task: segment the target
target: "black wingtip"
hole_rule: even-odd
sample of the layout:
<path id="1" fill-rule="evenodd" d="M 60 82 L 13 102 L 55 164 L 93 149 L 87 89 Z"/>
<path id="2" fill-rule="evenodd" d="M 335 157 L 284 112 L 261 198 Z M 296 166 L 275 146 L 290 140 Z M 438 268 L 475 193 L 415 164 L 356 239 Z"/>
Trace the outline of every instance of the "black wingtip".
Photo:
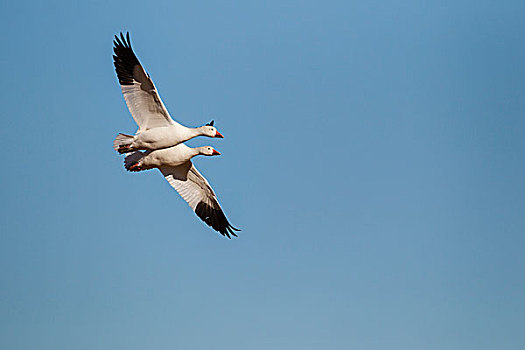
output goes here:
<path id="1" fill-rule="evenodd" d="M 113 48 L 114 54 L 113 56 L 115 69 L 120 83 L 122 85 L 129 85 L 133 84 L 133 71 L 135 66 L 140 64 L 136 56 L 131 47 L 131 44 L 129 32 L 127 32 L 125 37 L 122 31 L 118 35 L 114 35 L 115 39 L 113 41 L 114 46 Z"/>
<path id="2" fill-rule="evenodd" d="M 199 202 L 195 209 L 197 216 L 207 224 L 222 235 L 230 239 L 231 239 L 231 236 L 238 237 L 234 231 L 240 231 L 240 230 L 232 226 L 228 221 L 225 215 L 221 209 L 212 208 L 210 205 L 204 202 Z"/>

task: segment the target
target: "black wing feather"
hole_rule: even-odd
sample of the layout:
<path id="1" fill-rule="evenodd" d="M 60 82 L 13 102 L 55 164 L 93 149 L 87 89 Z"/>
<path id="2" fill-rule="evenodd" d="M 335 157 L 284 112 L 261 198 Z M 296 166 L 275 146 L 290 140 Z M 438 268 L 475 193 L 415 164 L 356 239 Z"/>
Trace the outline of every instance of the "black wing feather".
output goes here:
<path id="1" fill-rule="evenodd" d="M 202 201 L 198 203 L 195 209 L 195 212 L 199 218 L 205 222 L 208 225 L 220 233 L 224 236 L 231 238 L 230 234 L 237 237 L 234 231 L 241 231 L 233 227 L 228 221 L 223 211 L 219 208 L 217 209 L 213 208 L 205 202 Z"/>
<path id="2" fill-rule="evenodd" d="M 133 76 L 134 68 L 138 65 L 140 65 L 139 61 L 136 56 L 132 49 L 130 40 L 129 31 L 127 34 L 125 40 L 123 33 L 121 32 L 119 37 L 115 35 L 114 46 L 113 50 L 115 54 L 113 56 L 115 69 L 120 83 L 122 85 L 132 85 L 134 81 L 134 74 Z"/>

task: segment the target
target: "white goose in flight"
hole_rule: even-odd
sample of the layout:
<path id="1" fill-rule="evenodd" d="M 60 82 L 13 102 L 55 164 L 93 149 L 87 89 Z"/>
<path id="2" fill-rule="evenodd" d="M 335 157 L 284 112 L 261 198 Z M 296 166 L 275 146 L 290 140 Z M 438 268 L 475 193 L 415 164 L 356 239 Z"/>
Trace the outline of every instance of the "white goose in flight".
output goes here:
<path id="1" fill-rule="evenodd" d="M 126 39 L 121 32 L 119 37 L 115 36 L 114 45 L 114 65 L 125 101 L 132 116 L 138 126 L 138 132 L 134 135 L 119 134 L 114 141 L 114 149 L 120 153 L 125 153 L 137 150 L 152 150 L 170 147 L 198 136 L 223 137 L 213 125 L 213 121 L 201 127 L 191 128 L 183 126 L 172 119 L 162 101 L 151 79 L 138 60 L 131 47 L 129 33 L 126 34 Z"/>
<path id="2" fill-rule="evenodd" d="M 140 171 L 154 168 L 158 168 L 170 184 L 182 197 L 195 212 L 200 219 L 224 236 L 231 238 L 231 235 L 237 237 L 234 231 L 241 231 L 232 226 L 228 221 L 223 211 L 213 190 L 206 179 L 200 174 L 191 161 L 194 156 L 201 155 L 211 156 L 220 155 L 220 153 L 210 146 L 191 148 L 182 143 L 168 148 L 144 152 L 136 151 L 127 155 L 124 162 L 125 168 L 129 171 Z"/>

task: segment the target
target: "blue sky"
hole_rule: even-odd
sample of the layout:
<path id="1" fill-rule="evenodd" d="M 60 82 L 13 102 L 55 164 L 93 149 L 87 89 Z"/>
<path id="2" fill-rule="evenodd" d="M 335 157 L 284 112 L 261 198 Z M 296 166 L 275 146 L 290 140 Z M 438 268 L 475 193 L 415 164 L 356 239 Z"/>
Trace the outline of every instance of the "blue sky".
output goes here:
<path id="1" fill-rule="evenodd" d="M 525 348 L 525 196 L 523 155 L 525 143 L 525 3 L 518 1 L 385 1 L 145 2 L 3 1 L 0 6 L 2 85 L 1 89 L 3 168 L 1 175 L 0 294 L 0 348 L 11 349 L 521 349 Z M 232 224 L 243 229 L 238 239 L 226 240 L 202 223 L 156 170 L 132 175 L 123 169 L 122 160 L 111 148 L 116 133 L 136 131 L 124 102 L 112 67 L 112 36 L 120 31 L 130 31 L 135 51 L 152 77 L 174 119 L 194 127 L 213 120 L 226 139 L 195 138 L 189 145 L 214 145 L 223 156 L 194 160 L 196 165 L 212 184 Z"/>

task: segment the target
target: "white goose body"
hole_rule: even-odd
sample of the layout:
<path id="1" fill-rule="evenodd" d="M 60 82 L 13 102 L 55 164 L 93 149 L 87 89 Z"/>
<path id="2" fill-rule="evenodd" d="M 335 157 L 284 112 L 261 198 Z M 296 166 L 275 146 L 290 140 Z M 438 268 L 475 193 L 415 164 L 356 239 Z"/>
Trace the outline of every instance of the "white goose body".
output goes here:
<path id="1" fill-rule="evenodd" d="M 189 128 L 178 124 L 150 129 L 139 132 L 135 135 L 131 144 L 131 150 L 153 150 L 170 147 L 179 144 L 197 136 L 201 136 L 204 135 L 200 129 L 202 128 Z"/>
<path id="2" fill-rule="evenodd" d="M 207 148 L 205 147 L 193 148 L 189 147 L 182 143 L 171 147 L 160 149 L 144 153 L 142 155 L 137 163 L 136 167 L 140 167 L 142 170 L 154 168 L 158 168 L 162 166 L 171 166 L 176 167 L 188 161 L 195 156 L 201 154 L 201 148 Z"/>
<path id="3" fill-rule="evenodd" d="M 119 134 L 114 141 L 114 149 L 121 153 L 125 153 L 137 150 L 152 150 L 174 146 L 197 136 L 218 137 L 223 137 L 213 125 L 213 121 L 206 125 L 195 128 L 190 128 L 182 125 L 173 120 L 163 103 L 153 82 L 138 60 L 131 47 L 129 32 L 126 37 L 121 32 L 120 37 L 115 36 L 114 47 L 114 65 L 124 98 L 128 108 L 138 126 L 138 132 L 134 135 Z"/>
<path id="4" fill-rule="evenodd" d="M 136 151 L 128 154 L 125 159 L 125 168 L 129 171 L 140 171 L 154 168 L 158 168 L 173 188 L 179 193 L 201 220 L 226 237 L 231 238 L 231 235 L 236 236 L 235 231 L 239 231 L 229 223 L 223 211 L 213 190 L 206 179 L 201 175 L 191 162 L 191 158 L 200 155 L 204 155 L 211 156 L 221 154 L 210 146 L 191 148 L 182 143 L 168 148 L 144 152 Z"/>

